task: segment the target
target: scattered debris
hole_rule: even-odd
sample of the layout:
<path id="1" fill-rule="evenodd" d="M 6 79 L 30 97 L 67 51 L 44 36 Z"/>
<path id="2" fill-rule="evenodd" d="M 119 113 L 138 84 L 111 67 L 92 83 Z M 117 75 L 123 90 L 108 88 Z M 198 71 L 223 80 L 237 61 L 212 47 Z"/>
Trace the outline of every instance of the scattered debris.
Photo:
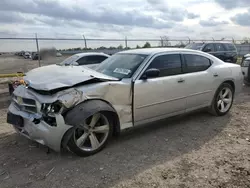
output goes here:
<path id="1" fill-rule="evenodd" d="M 4 169 L 0 169 L 0 176 L 6 174 L 6 171 Z"/>
<path id="2" fill-rule="evenodd" d="M 46 177 L 50 175 L 55 168 L 54 166 L 45 176 Z"/>
<path id="3" fill-rule="evenodd" d="M 5 178 L 1 179 L 4 180 L 5 180 L 9 178 L 10 177 L 8 172 L 4 169 L 0 169 L 0 176 L 7 174 Z"/>
<path id="4" fill-rule="evenodd" d="M 29 145 L 30 148 L 34 148 L 38 146 L 35 145 Z"/>

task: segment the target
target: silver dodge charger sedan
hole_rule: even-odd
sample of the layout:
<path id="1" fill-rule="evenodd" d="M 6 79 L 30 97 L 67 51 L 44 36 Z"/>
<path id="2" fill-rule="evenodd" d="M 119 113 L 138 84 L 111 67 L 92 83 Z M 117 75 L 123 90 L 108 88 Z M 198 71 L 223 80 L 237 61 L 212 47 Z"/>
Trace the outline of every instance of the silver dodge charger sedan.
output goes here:
<path id="1" fill-rule="evenodd" d="M 60 67 L 56 69 L 42 69 L 28 72 L 24 78 L 26 85 L 21 85 L 14 91 L 11 103 L 8 110 L 7 121 L 22 135 L 57 151 L 64 147 L 80 156 L 92 155 L 103 149 L 110 137 L 125 129 L 203 108 L 207 108 L 210 113 L 219 116 L 225 115 L 231 109 L 235 94 L 239 93 L 243 84 L 243 77 L 240 65 L 226 63 L 211 55 L 203 52 L 185 49 L 165 48 L 152 48 L 150 49 L 139 49 L 120 52 L 106 59 L 93 70 L 85 67 Z"/>

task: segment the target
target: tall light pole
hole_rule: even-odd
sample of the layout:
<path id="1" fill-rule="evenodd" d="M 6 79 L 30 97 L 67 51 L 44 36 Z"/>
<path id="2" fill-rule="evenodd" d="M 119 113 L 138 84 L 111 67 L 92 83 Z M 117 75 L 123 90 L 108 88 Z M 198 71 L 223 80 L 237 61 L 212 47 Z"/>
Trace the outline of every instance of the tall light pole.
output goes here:
<path id="1" fill-rule="evenodd" d="M 38 42 L 37 33 L 35 33 L 36 40 L 36 44 L 38 56 L 39 68 L 41 66 L 40 61 L 40 53 L 39 46 Z"/>
<path id="2" fill-rule="evenodd" d="M 85 49 L 87 49 L 87 44 L 86 39 L 84 35 L 81 36 L 83 37 L 85 44 Z"/>

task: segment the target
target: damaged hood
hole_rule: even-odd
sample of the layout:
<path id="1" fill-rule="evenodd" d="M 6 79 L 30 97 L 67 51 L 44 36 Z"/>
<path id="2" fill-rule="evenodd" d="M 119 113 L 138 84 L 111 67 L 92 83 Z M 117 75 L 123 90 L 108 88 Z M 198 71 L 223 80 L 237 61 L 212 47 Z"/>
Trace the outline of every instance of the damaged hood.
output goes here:
<path id="1" fill-rule="evenodd" d="M 83 83 L 87 81 L 95 79 L 106 80 L 110 80 L 115 81 L 119 79 L 112 77 L 97 72 L 93 70 L 86 67 L 80 66 L 66 66 L 50 65 L 48 66 L 47 66 L 36 68 L 26 73 L 26 75 L 24 79 L 28 86 L 37 90 L 41 90 L 48 91 L 60 88 L 66 87 L 70 87 L 80 83 Z"/>

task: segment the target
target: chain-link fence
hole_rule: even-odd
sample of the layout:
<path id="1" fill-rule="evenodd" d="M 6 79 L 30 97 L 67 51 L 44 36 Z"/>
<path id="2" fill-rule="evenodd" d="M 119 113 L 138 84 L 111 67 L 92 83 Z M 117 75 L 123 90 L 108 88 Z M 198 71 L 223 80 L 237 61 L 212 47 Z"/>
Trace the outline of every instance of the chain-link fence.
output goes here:
<path id="1" fill-rule="evenodd" d="M 57 63 L 63 61 L 67 57 L 75 53 L 95 51 L 98 52 L 103 52 L 111 55 L 119 51 L 127 49 L 157 47 L 183 47 L 188 44 L 195 42 L 207 42 L 226 41 L 234 43 L 237 49 L 240 57 L 250 52 L 250 41 L 243 40 L 227 39 L 226 38 L 218 39 L 210 38 L 212 39 L 193 39 L 188 37 L 178 38 L 172 38 L 165 36 L 161 36 L 157 38 L 145 39 L 135 39 L 127 37 L 122 38 L 118 39 L 104 39 L 88 38 L 83 35 L 79 37 L 69 38 L 58 37 L 56 38 L 35 37 L 23 38 L 15 38 L 11 37 L 7 38 L 0 38 L 0 60 L 0 74 L 12 73 L 21 72 L 26 72 L 36 67 L 41 66 Z M 37 52 L 41 54 L 47 50 L 51 50 L 55 52 L 54 57 L 49 57 L 47 58 L 42 56 L 33 60 L 30 58 L 33 53 Z M 25 53 L 30 55 L 30 57 L 24 56 Z"/>

